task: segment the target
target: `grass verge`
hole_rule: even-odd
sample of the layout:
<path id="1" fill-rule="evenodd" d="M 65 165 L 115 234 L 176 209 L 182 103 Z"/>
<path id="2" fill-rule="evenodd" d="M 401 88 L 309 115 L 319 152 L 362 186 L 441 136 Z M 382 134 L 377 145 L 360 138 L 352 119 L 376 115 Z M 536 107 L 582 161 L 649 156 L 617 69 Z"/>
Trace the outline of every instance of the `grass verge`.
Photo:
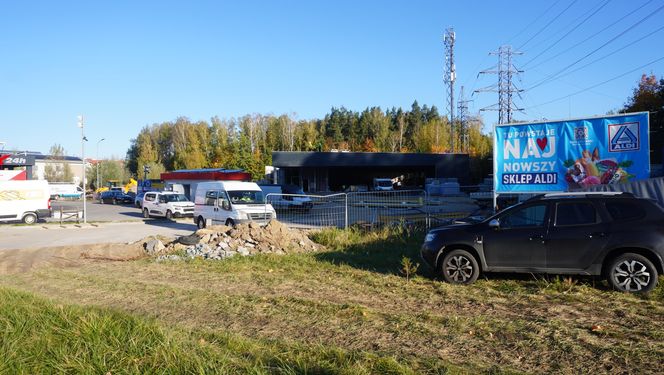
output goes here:
<path id="1" fill-rule="evenodd" d="M 397 228 L 377 232 L 326 230 L 312 236 L 327 247 L 327 251 L 281 256 L 238 257 L 222 261 L 155 262 L 151 260 L 124 262 L 91 261 L 77 268 L 40 270 L 30 273 L 0 277 L 0 284 L 49 297 L 56 304 L 79 304 L 78 312 L 111 310 L 160 327 L 166 342 L 174 342 L 176 347 L 196 347 L 201 338 L 212 345 L 210 358 L 222 371 L 302 373 L 425 373 L 462 372 L 476 373 L 543 372 L 664 373 L 664 285 L 644 297 L 611 292 L 603 284 L 587 279 L 505 275 L 484 277 L 471 286 L 459 286 L 438 282 L 424 265 L 417 266 L 422 235 Z M 37 311 L 26 311 L 29 321 L 40 319 Z M 403 273 L 406 258 L 408 262 L 410 271 L 408 281 Z M 216 358 L 227 358 L 227 362 L 214 362 Z M 31 358 L 29 352 L 16 358 Z"/>

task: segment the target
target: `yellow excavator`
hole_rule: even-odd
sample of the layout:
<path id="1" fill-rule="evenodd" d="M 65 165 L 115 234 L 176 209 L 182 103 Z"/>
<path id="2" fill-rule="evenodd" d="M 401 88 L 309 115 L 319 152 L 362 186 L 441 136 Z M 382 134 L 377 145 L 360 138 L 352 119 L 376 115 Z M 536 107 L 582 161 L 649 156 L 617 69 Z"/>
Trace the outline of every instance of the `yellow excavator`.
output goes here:
<path id="1" fill-rule="evenodd" d="M 96 189 L 94 193 L 99 194 L 102 192 L 110 190 L 113 188 L 121 188 L 123 193 L 127 193 L 132 192 L 136 193 L 137 189 L 137 181 L 131 177 L 129 182 L 123 186 L 119 180 L 107 180 L 107 186 Z"/>

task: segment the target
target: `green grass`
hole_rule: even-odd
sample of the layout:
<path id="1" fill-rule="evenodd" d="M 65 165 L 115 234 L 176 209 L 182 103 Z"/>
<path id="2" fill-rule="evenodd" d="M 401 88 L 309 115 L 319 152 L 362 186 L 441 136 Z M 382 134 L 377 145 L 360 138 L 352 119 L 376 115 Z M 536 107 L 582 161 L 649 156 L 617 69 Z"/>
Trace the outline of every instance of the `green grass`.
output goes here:
<path id="1" fill-rule="evenodd" d="M 0 288 L 0 373 L 24 374 L 41 373 L 130 373 L 139 374 L 162 373 L 182 374 L 233 373 L 276 373 L 285 374 L 308 373 L 351 374 L 410 374 L 414 372 L 394 358 L 358 352 L 348 352 L 334 347 L 318 347 L 304 348 L 300 346 L 250 340 L 228 335 L 164 328 L 152 319 L 141 318 L 108 309 L 59 305 L 26 293 Z M 432 364 L 431 370 L 446 372 L 448 367 Z"/>
<path id="2" fill-rule="evenodd" d="M 71 317 L 97 314 L 117 323 L 128 319 L 147 329 L 131 329 L 134 338 L 117 334 L 122 340 L 104 343 L 95 341 L 102 349 L 94 351 L 117 353 L 117 362 L 133 356 L 117 342 L 139 342 L 150 332 L 159 332 L 160 338 L 145 346 L 155 351 L 140 352 L 148 365 L 133 372 L 160 372 L 171 364 L 148 358 L 168 358 L 179 363 L 176 371 L 209 372 L 211 368 L 199 368 L 201 361 L 215 368 L 211 372 L 288 373 L 457 373 L 616 372 L 664 373 L 664 277 L 656 291 L 642 297 L 609 291 L 606 285 L 586 278 L 548 277 L 528 275 L 490 275 L 467 287 L 440 282 L 424 264 L 408 282 L 402 272 L 404 259 L 420 264 L 419 253 L 423 233 L 394 228 L 373 232 L 356 230 L 326 230 L 311 235 L 328 250 L 313 253 L 236 257 L 222 261 L 191 260 L 175 262 L 156 262 L 152 259 L 127 262 L 91 261 L 77 268 L 45 269 L 23 274 L 0 277 L 0 285 L 29 292 L 40 297 L 17 294 L 28 301 L 70 311 Z M 78 349 L 71 354 L 75 361 L 64 355 L 54 356 L 51 362 L 43 360 L 49 351 L 34 349 L 17 356 L 10 370 L 20 369 L 17 364 L 37 358 L 54 366 L 29 372 L 49 372 L 64 363 L 82 363 L 73 372 L 99 372 L 94 357 L 84 356 L 85 350 Z M 19 315 L 38 332 L 51 332 L 38 308 L 25 308 Z M 77 340 L 73 329 L 58 328 L 63 340 Z M 77 348 L 75 342 L 63 350 Z M 181 357 L 181 350 L 193 357 Z M 94 331 L 105 332 L 97 324 Z"/>

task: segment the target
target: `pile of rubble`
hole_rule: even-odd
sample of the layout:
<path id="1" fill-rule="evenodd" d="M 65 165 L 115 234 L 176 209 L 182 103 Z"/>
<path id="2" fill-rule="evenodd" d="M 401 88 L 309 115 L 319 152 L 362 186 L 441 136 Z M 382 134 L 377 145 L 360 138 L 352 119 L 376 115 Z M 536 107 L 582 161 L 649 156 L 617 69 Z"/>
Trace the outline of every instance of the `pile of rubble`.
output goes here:
<path id="1" fill-rule="evenodd" d="M 157 260 L 178 260 L 186 258 L 198 258 L 220 260 L 238 255 L 245 256 L 260 254 L 283 254 L 296 253 L 319 250 L 320 246 L 309 239 L 305 233 L 292 229 L 274 220 L 262 227 L 256 223 L 242 224 L 232 227 L 221 225 L 198 230 L 193 235 L 182 237 L 175 241 L 164 245 L 159 239 L 153 239 L 145 242 L 145 252 L 150 255 L 159 255 Z"/>

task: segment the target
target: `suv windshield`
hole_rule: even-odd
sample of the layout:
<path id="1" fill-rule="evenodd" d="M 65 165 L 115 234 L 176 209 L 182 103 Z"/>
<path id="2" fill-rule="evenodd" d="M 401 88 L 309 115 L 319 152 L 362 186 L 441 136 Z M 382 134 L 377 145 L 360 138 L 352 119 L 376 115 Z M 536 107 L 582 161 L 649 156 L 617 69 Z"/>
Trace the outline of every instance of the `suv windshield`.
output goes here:
<path id="1" fill-rule="evenodd" d="M 165 194 L 167 195 L 163 195 L 165 201 L 168 202 L 187 202 L 188 200 L 184 194 Z"/>
<path id="2" fill-rule="evenodd" d="M 227 191 L 229 197 L 232 204 L 264 204 L 265 202 L 264 196 L 262 191 Z"/>
<path id="3" fill-rule="evenodd" d="M 392 187 L 392 182 L 388 180 L 384 180 L 382 181 L 377 181 L 377 185 L 381 187 Z"/>

